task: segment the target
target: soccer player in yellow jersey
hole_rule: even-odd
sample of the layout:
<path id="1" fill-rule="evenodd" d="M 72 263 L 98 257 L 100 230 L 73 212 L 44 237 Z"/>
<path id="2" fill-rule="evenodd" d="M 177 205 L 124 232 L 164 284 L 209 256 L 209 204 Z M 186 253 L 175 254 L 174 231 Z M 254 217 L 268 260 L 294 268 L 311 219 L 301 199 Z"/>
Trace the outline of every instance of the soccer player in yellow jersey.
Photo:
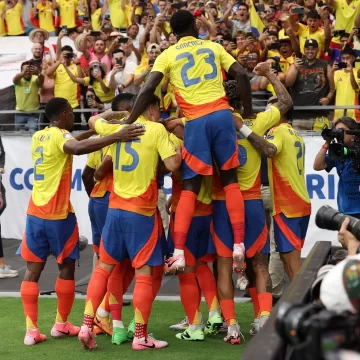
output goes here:
<path id="1" fill-rule="evenodd" d="M 174 86 L 177 104 L 182 110 L 187 120 L 184 137 L 182 175 L 184 183 L 178 207 L 178 215 L 175 221 L 174 242 L 175 248 L 172 261 L 172 268 L 183 268 L 185 264 L 184 257 L 185 242 L 195 209 L 196 198 L 199 192 L 203 176 L 213 175 L 213 157 L 219 167 L 221 180 L 226 196 L 226 204 L 232 224 L 234 236 L 234 257 L 239 261 L 244 260 L 244 224 L 243 201 L 237 180 L 236 169 L 239 165 L 237 153 L 236 134 L 229 105 L 222 84 L 222 68 L 236 78 L 243 103 L 245 116 L 249 115 L 252 111 L 250 83 L 243 68 L 236 61 L 222 46 L 213 42 L 197 39 L 198 33 L 194 16 L 189 11 L 181 10 L 173 15 L 170 21 L 171 26 L 178 39 L 177 43 L 163 52 L 156 60 L 151 73 L 145 85 L 139 95 L 127 122 L 132 123 L 144 109 L 149 99 L 165 75 L 170 77 L 170 84 Z"/>
<path id="2" fill-rule="evenodd" d="M 305 145 L 300 133 L 293 129 L 283 115 L 279 125 L 271 129 L 268 134 L 266 140 L 262 137 L 256 134 L 248 127 L 244 124 L 240 129 L 241 134 L 257 149 L 263 152 L 263 154 L 269 158 L 268 163 L 269 167 L 268 172 L 273 203 L 274 233 L 277 250 L 280 254 L 286 271 L 291 281 L 301 266 L 300 257 L 308 226 L 309 219 L 311 212 L 311 205 L 305 182 L 304 160 L 305 150 Z M 254 69 L 260 76 L 270 71 L 265 65 L 260 64 Z"/>
<path id="3" fill-rule="evenodd" d="M 239 153 L 241 166 L 238 169 L 238 178 L 240 187 L 244 198 L 245 210 L 245 237 L 246 257 L 247 265 L 246 270 L 249 280 L 249 291 L 254 307 L 254 327 L 249 334 L 254 335 L 262 328 L 269 316 L 272 308 L 271 280 L 268 269 L 268 262 L 267 258 L 270 251 L 268 237 L 268 230 L 266 224 L 265 213 L 261 193 L 261 181 L 260 177 L 261 155 L 242 134 L 238 134 Z M 255 119 L 243 120 L 244 123 L 256 134 L 263 137 L 267 130 L 278 124 L 282 115 L 286 113 L 292 105 L 292 100 L 286 89 L 276 75 L 272 73 L 268 65 L 263 63 L 258 65 L 255 71 L 261 76 L 265 76 L 272 85 L 277 95 L 277 102 L 269 106 L 264 112 L 258 113 Z M 234 109 L 234 116 L 240 107 L 239 98 L 236 87 L 233 81 L 229 81 L 225 84 L 225 88 L 230 104 Z M 214 227 L 215 233 L 217 225 L 216 218 L 214 215 Z M 214 208 L 218 206 L 219 201 L 214 201 Z"/>
<path id="4" fill-rule="evenodd" d="M 24 345 L 32 345 L 46 340 L 46 336 L 40 333 L 37 325 L 39 288 L 38 282 L 46 262 L 50 248 L 56 258 L 59 265 L 59 276 L 56 283 L 55 289 L 58 299 L 58 308 L 55 324 L 51 331 L 53 337 L 73 336 L 77 335 L 80 329 L 66 321 L 71 310 L 74 298 L 75 283 L 74 278 L 75 262 L 79 257 L 78 240 L 79 236 L 76 218 L 70 202 L 71 179 L 72 173 L 72 154 L 79 155 L 96 151 L 115 142 L 139 139 L 144 132 L 133 127 L 119 131 L 111 135 L 96 139 L 76 140 L 69 132 L 73 129 L 74 115 L 70 104 L 64 98 L 54 98 L 46 104 L 45 113 L 52 125 L 34 134 L 32 140 L 32 155 L 34 166 L 34 185 L 27 212 L 26 230 L 21 245 L 21 256 L 27 263 L 27 270 L 20 289 L 26 321 L 26 333 L 24 341 Z"/>
<path id="5" fill-rule="evenodd" d="M 146 109 L 136 121 L 137 126 L 144 127 L 146 131 L 139 141 L 129 142 L 124 146 L 119 143 L 110 147 L 110 152 L 113 162 L 114 187 L 110 197 L 109 208 L 102 234 L 102 240 L 100 244 L 100 257 L 98 265 L 94 271 L 88 286 L 83 325 L 79 334 L 79 340 L 86 349 L 96 349 L 96 344 L 92 330 L 95 313 L 106 292 L 107 282 L 116 264 L 121 263 L 129 256 L 135 269 L 135 286 L 133 296 L 133 304 L 135 311 L 135 334 L 132 346 L 134 350 L 143 350 L 167 347 L 167 342 L 157 340 L 147 334 L 147 326 L 154 296 L 152 268 L 163 264 L 163 258 L 159 233 L 159 217 L 157 211 L 158 190 L 157 177 L 159 158 L 161 158 L 168 171 L 175 171 L 179 169 L 181 164 L 181 155 L 175 151 L 175 146 L 170 142 L 168 134 L 164 126 L 158 122 L 160 117 L 159 100 L 154 94 L 148 102 Z M 103 136 L 127 127 L 123 125 L 108 124 L 106 120 L 107 112 L 99 116 L 90 118 L 89 124 L 98 134 Z M 124 285 L 120 281 L 119 288 Z"/>

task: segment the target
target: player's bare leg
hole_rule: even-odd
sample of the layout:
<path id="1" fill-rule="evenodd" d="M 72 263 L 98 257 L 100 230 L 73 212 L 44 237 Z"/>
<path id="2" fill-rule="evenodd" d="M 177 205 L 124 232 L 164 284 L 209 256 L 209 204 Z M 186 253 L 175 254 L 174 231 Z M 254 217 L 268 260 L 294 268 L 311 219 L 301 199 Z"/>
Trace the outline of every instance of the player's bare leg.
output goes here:
<path id="1" fill-rule="evenodd" d="M 284 267 L 286 272 L 289 277 L 290 281 L 292 281 L 301 266 L 301 252 L 298 250 L 292 250 L 292 251 L 285 253 L 280 253 L 281 260 L 283 261 Z"/>
<path id="2" fill-rule="evenodd" d="M 179 270 L 185 268 L 184 249 L 187 236 L 195 210 L 196 198 L 200 191 L 202 180 L 202 175 L 198 175 L 190 179 L 183 181 L 183 188 L 177 208 L 174 229 L 174 251 L 173 256 L 166 261 L 165 268 L 165 272 L 169 272 L 175 270 Z"/>
<path id="3" fill-rule="evenodd" d="M 93 350 L 97 347 L 93 330 L 93 321 L 97 310 L 107 291 L 108 280 L 115 265 L 111 264 L 106 264 L 100 260 L 99 260 L 97 265 L 91 277 L 87 290 L 87 295 L 85 304 L 84 319 L 79 333 L 78 338 L 80 342 L 85 349 Z"/>
<path id="4" fill-rule="evenodd" d="M 244 203 L 238 182 L 237 173 L 237 169 L 232 169 L 228 170 L 220 170 L 220 179 L 224 190 L 225 196 L 226 206 L 229 216 L 234 236 L 234 243 L 233 256 L 236 268 L 241 266 L 245 259 L 244 235 L 245 223 L 245 218 Z"/>
<path id="5" fill-rule="evenodd" d="M 38 303 L 39 289 L 38 282 L 42 272 L 45 266 L 45 262 L 27 262 L 27 269 L 20 290 L 24 311 L 26 322 L 26 334 L 24 340 L 24 345 L 34 345 L 41 342 L 46 340 L 46 336 L 40 333 L 37 323 L 38 315 Z"/>

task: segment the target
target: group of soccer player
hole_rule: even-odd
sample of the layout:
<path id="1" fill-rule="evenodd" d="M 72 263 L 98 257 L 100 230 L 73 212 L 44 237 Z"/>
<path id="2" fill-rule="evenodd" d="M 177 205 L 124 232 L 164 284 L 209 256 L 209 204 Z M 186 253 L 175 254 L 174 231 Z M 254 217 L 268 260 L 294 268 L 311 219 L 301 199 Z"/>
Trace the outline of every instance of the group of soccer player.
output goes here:
<path id="1" fill-rule="evenodd" d="M 190 12 L 181 10 L 171 17 L 171 26 L 179 41 L 159 56 L 143 89 L 135 100 L 128 94 L 120 94 L 113 101 L 112 110 L 89 118 L 90 129 L 76 138 L 70 134 L 74 119 L 71 107 L 65 99 L 55 98 L 48 103 L 45 110 L 52 126 L 33 134 L 32 153 L 34 165 L 34 186 L 27 213 L 26 231 L 21 246 L 21 255 L 27 262 L 27 270 L 21 286 L 21 293 L 26 321 L 25 345 L 33 345 L 47 339 L 37 327 L 39 289 L 38 282 L 51 247 L 59 265 L 59 275 L 55 288 L 58 299 L 57 314 L 51 333 L 53 337 L 76 336 L 85 349 L 96 349 L 95 334 L 102 331 L 112 335 L 112 342 L 119 345 L 131 338 L 134 351 L 167 347 L 167 342 L 154 339 L 147 328 L 153 302 L 160 288 L 163 272 L 177 272 L 180 280 L 180 297 L 190 326 L 176 336 L 180 341 L 204 340 L 204 335 L 217 333 L 225 320 L 228 331 L 223 341 L 233 344 L 240 344 L 240 328 L 235 313 L 232 273 L 246 266 L 255 319 L 252 334 L 257 333 L 264 325 L 272 309 L 271 281 L 268 270 L 269 239 L 261 193 L 260 168 L 262 154 L 269 158 L 269 177 L 274 205 L 274 229 L 276 242 L 290 280 L 300 267 L 300 252 L 305 236 L 311 208 L 304 181 L 304 143 L 302 137 L 287 123 L 292 102 L 287 91 L 266 63 L 261 63 L 253 70 L 260 76 L 265 76 L 274 87 L 277 97 L 264 112 L 254 115 L 252 109 L 250 84 L 244 70 L 219 44 L 198 39 L 195 19 Z M 72 154 L 90 154 L 82 177 L 89 196 L 89 212 L 93 234 L 93 248 L 99 257 L 88 286 L 82 327 L 73 326 L 67 319 L 73 305 L 75 261 L 79 258 L 77 221 L 70 202 Z M 169 76 L 176 90 L 177 104 L 184 117 L 160 121 L 159 99 L 153 93 L 164 76 Z M 171 171 L 173 181 L 169 235 L 166 239 L 157 205 L 158 197 L 158 178 Z M 135 277 L 133 297 L 134 319 L 125 330 L 121 315 L 123 295 Z M 206 299 L 209 315 L 204 327 L 200 310 L 201 291 Z M 223 84 L 221 68 L 237 80 Z M 216 279 L 209 264 L 216 259 L 217 268 Z"/>

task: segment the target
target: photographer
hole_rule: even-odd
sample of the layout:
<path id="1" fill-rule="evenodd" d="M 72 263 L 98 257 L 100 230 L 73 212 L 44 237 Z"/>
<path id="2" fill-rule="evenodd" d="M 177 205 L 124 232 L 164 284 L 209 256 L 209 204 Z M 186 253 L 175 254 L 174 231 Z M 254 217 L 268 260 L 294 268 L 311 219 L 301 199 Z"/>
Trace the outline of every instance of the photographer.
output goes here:
<path id="1" fill-rule="evenodd" d="M 342 246 L 348 250 L 348 255 L 350 256 L 358 254 L 360 249 L 360 240 L 359 240 L 347 229 L 349 224 L 350 224 L 350 219 L 346 218 L 343 222 L 338 234 L 338 240 L 342 245 Z"/>
<path id="2" fill-rule="evenodd" d="M 349 157 L 344 159 L 343 161 L 335 160 L 330 159 L 327 153 L 329 148 L 330 140 L 326 140 L 325 144 L 321 148 L 316 157 L 313 166 L 314 170 L 318 171 L 325 170 L 329 172 L 335 167 L 336 167 L 339 179 L 337 198 L 338 210 L 345 214 L 349 214 L 360 219 L 360 195 L 359 191 L 360 183 L 360 174 L 356 174 L 353 168 L 353 159 Z M 359 126 L 354 119 L 347 117 L 341 117 L 333 123 L 332 129 L 339 130 L 337 129 L 350 130 L 358 130 Z M 353 142 L 354 136 L 344 133 L 344 146 L 350 149 L 353 147 Z"/>

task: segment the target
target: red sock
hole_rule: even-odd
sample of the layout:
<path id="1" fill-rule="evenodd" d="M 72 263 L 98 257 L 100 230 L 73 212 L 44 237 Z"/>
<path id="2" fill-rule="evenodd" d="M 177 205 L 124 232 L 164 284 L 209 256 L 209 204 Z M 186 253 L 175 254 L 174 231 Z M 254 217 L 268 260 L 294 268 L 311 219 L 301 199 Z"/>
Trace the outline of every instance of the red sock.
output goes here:
<path id="1" fill-rule="evenodd" d="M 37 324 L 38 312 L 38 304 L 39 288 L 38 283 L 26 281 L 23 281 L 21 285 L 20 291 L 23 305 L 26 322 L 26 330 L 35 329 L 39 326 Z"/>
<path id="2" fill-rule="evenodd" d="M 75 280 L 66 280 L 59 278 L 57 278 L 55 289 L 56 294 L 58 299 L 56 321 L 59 322 L 65 323 L 71 311 L 73 304 L 75 296 Z"/>
<path id="3" fill-rule="evenodd" d="M 117 321 L 121 321 L 122 317 L 121 315 L 123 299 L 123 283 L 124 269 L 121 264 L 117 264 L 114 268 L 108 280 L 107 288 L 110 295 L 109 298 L 109 306 L 113 320 Z"/>
<path id="4" fill-rule="evenodd" d="M 135 312 L 135 320 L 136 326 L 135 333 L 135 337 L 140 338 L 147 337 L 147 326 L 151 311 L 153 299 L 153 285 L 152 276 L 137 275 L 135 278 L 136 279 L 135 286 L 133 294 L 133 305 Z"/>
<path id="5" fill-rule="evenodd" d="M 86 299 L 85 306 L 83 325 L 85 325 L 92 329 L 93 327 L 93 321 L 95 313 L 106 293 L 108 280 L 110 276 L 110 273 L 101 267 L 97 266 L 94 271 L 91 277 L 87 290 L 87 295 Z"/>
<path id="6" fill-rule="evenodd" d="M 125 294 L 134 278 L 135 274 L 135 270 L 132 266 L 131 262 L 129 259 L 125 259 L 122 263 L 122 264 L 124 267 L 123 289 L 124 294 Z"/>
<path id="7" fill-rule="evenodd" d="M 254 318 L 257 318 L 259 314 L 259 309 L 260 309 L 259 305 L 258 296 L 257 292 L 256 287 L 251 287 L 253 288 L 249 288 L 249 291 L 251 299 L 253 304 L 254 312 Z"/>
<path id="8" fill-rule="evenodd" d="M 259 310 L 260 313 L 264 311 L 270 313 L 272 309 L 272 293 L 267 292 L 263 292 L 258 294 Z"/>
<path id="9" fill-rule="evenodd" d="M 230 326 L 236 324 L 236 320 L 235 309 L 234 301 L 233 299 L 231 300 L 220 300 L 220 304 L 223 316 L 228 326 Z"/>
<path id="10" fill-rule="evenodd" d="M 164 265 L 159 265 L 161 266 L 154 266 L 153 269 L 153 293 L 154 301 L 160 289 L 162 281 Z"/>
<path id="11" fill-rule="evenodd" d="M 200 293 L 195 273 L 186 273 L 184 274 L 179 274 L 180 288 L 180 293 L 181 301 L 190 324 L 199 324 L 200 320 L 198 315 L 198 311 L 200 300 Z"/>
<path id="12" fill-rule="evenodd" d="M 234 239 L 234 244 L 239 244 L 244 242 L 244 231 L 245 227 L 244 212 L 244 204 L 243 197 L 240 190 L 238 183 L 234 183 L 224 187 L 227 211 L 228 211 L 233 231 Z"/>
<path id="13" fill-rule="evenodd" d="M 208 264 L 203 264 L 196 267 L 196 277 L 199 284 L 200 288 L 203 293 L 208 307 L 208 311 L 217 310 L 219 305 L 217 295 L 217 290 L 215 278 Z"/>
<path id="14" fill-rule="evenodd" d="M 191 191 L 183 190 L 181 193 L 180 199 L 177 206 L 175 219 L 174 232 L 174 245 L 175 249 L 184 250 L 185 246 L 186 239 L 195 210 L 197 195 Z"/>

